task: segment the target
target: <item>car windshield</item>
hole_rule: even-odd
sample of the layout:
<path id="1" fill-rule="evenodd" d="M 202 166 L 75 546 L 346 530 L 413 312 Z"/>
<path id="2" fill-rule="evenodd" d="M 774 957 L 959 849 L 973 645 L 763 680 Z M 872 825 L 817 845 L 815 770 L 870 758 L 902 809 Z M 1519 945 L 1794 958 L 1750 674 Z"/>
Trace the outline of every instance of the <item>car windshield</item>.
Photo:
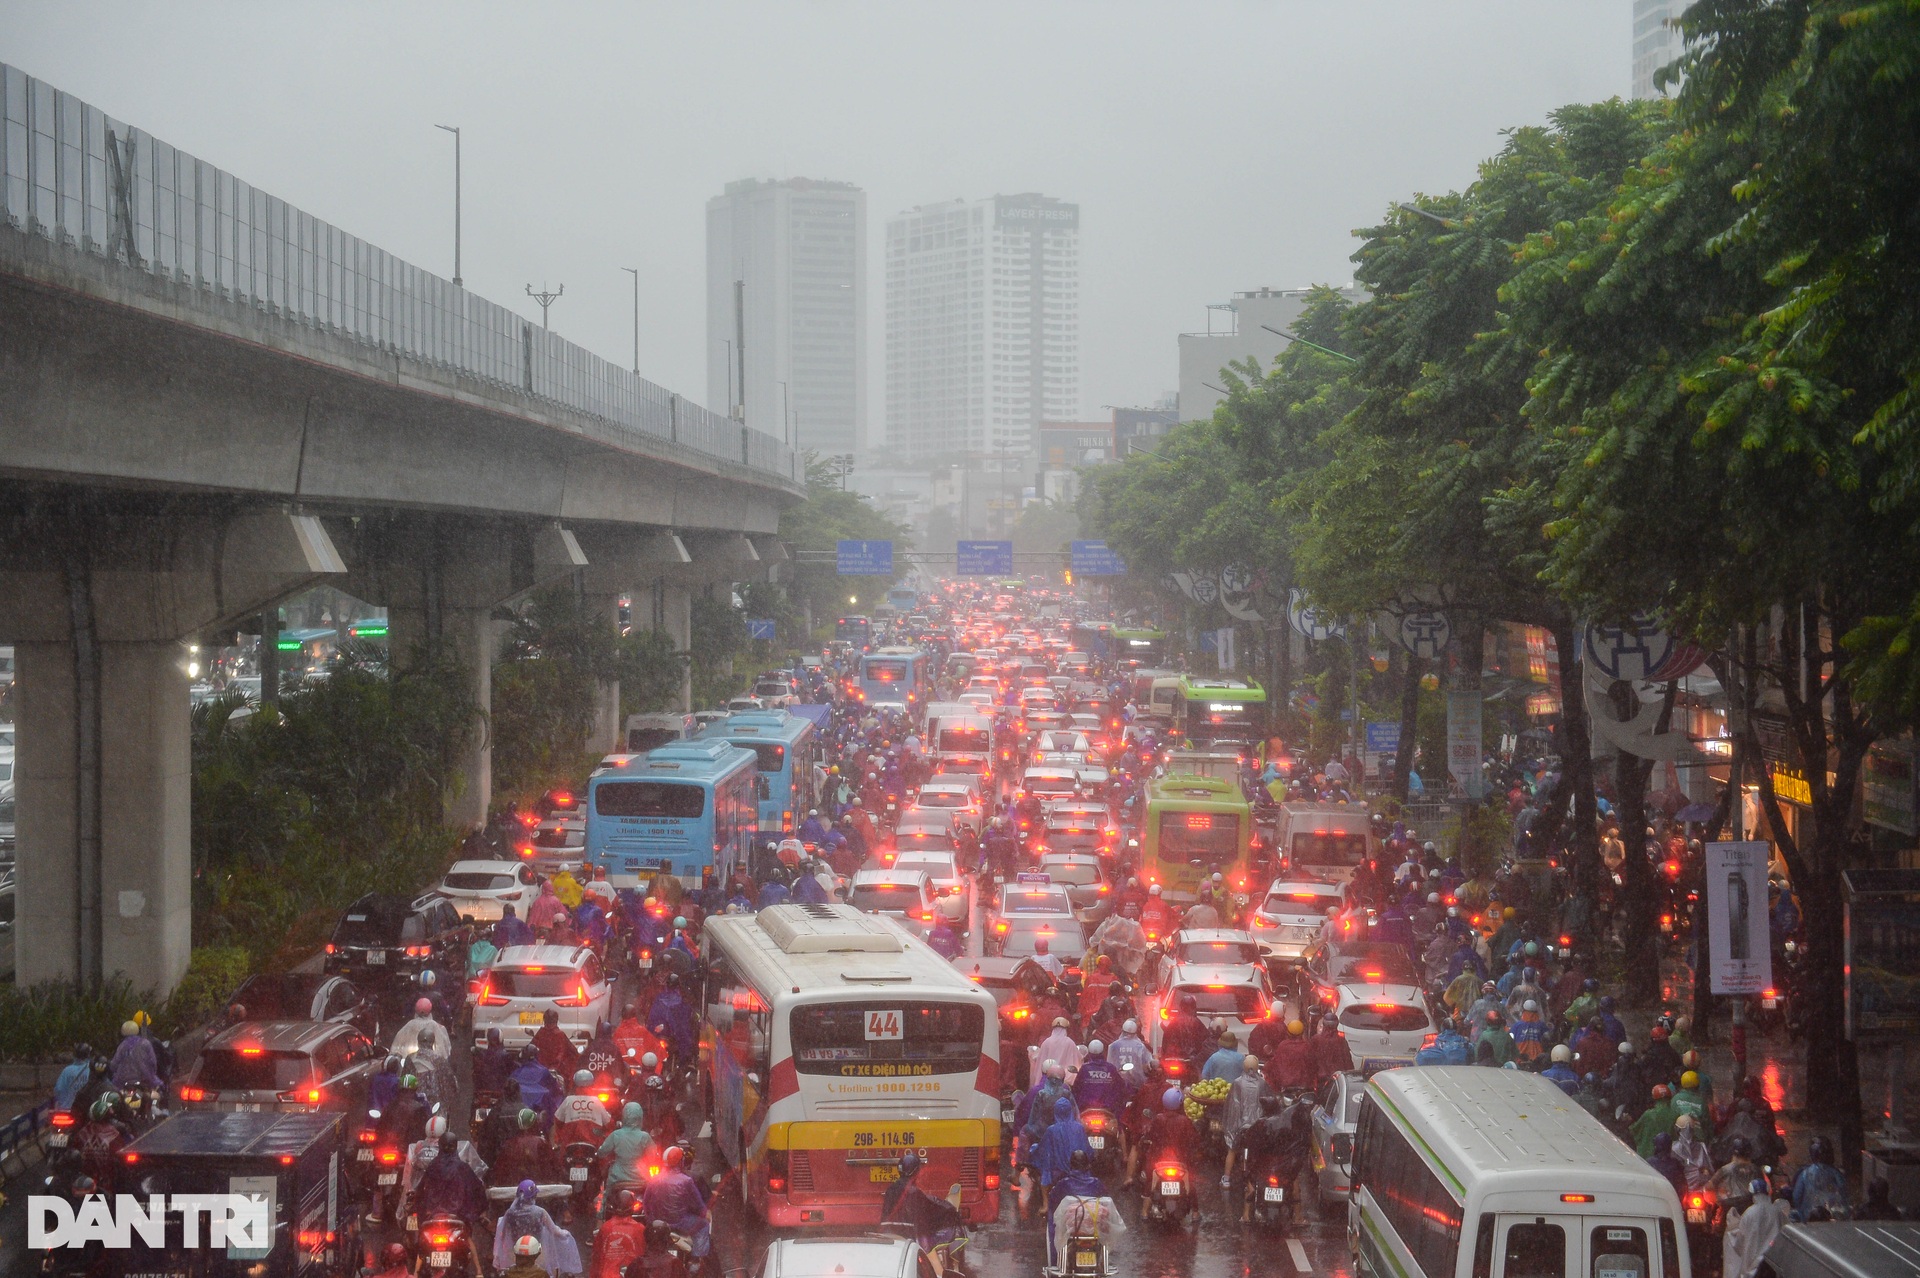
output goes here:
<path id="1" fill-rule="evenodd" d="M 1087 886 L 1099 882 L 1101 877 L 1099 864 L 1092 862 L 1061 862 L 1047 861 L 1041 867 L 1053 882 L 1077 886 Z"/>
<path id="2" fill-rule="evenodd" d="M 897 858 L 894 868 L 904 871 L 923 871 L 932 879 L 948 879 L 958 877 L 958 872 L 951 857 L 944 858 L 921 855 L 912 856 L 902 855 Z"/>
<path id="3" fill-rule="evenodd" d="M 1298 888 L 1285 888 L 1271 892 L 1261 907 L 1267 913 L 1285 915 L 1304 915 L 1321 916 L 1327 908 L 1338 905 L 1340 897 L 1337 891 L 1323 891 Z"/>
<path id="4" fill-rule="evenodd" d="M 270 1051 L 242 1044 L 231 1047 L 210 1049 L 202 1053 L 196 1081 L 199 1086 L 215 1091 L 262 1090 L 283 1090 L 310 1080 L 313 1070 L 311 1058 L 306 1053 Z"/>
<path id="5" fill-rule="evenodd" d="M 491 891 L 510 889 L 515 885 L 516 877 L 513 873 L 455 872 L 446 875 L 442 885 L 449 890 L 467 892 Z"/>
<path id="6" fill-rule="evenodd" d="M 1180 943 L 1178 958 L 1182 961 L 1227 966 L 1259 962 L 1261 954 L 1260 946 L 1250 941 L 1215 941 L 1192 941 Z"/>
<path id="7" fill-rule="evenodd" d="M 1071 912 L 1071 904 L 1064 890 L 1051 888 L 1010 889 L 1005 895 L 1001 912 L 1007 914 L 1055 914 Z"/>
<path id="8" fill-rule="evenodd" d="M 1268 1013 L 1268 1001 L 1256 987 L 1244 985 L 1207 984 L 1180 987 L 1176 992 L 1180 1000 L 1191 994 L 1197 1002 L 1197 1013 L 1204 1015 L 1230 1015 L 1249 1023 L 1264 1019 Z"/>
<path id="9" fill-rule="evenodd" d="M 963 792 L 931 792 L 923 789 L 917 799 L 917 806 L 927 808 L 937 808 L 950 809 L 967 807 L 970 798 Z"/>
<path id="10" fill-rule="evenodd" d="M 423 921 L 410 911 L 390 905 L 361 903 L 349 909 L 335 929 L 333 938 L 336 944 L 355 946 L 383 946 L 424 939 L 425 931 Z"/>
<path id="11" fill-rule="evenodd" d="M 527 998 L 556 998 L 575 994 L 583 984 L 581 975 L 570 968 L 556 967 L 541 971 L 522 969 L 495 969 L 489 978 L 490 992 L 493 996 Z"/>
<path id="12" fill-rule="evenodd" d="M 1389 1002 L 1375 1003 L 1358 1003 L 1343 1009 L 1338 1016 L 1339 1023 L 1346 1028 L 1379 1031 L 1401 1031 L 1424 1030 L 1429 1027 L 1429 1019 L 1424 1009 L 1414 1006 Z"/>
<path id="13" fill-rule="evenodd" d="M 1367 837 L 1364 833 L 1336 832 L 1297 833 L 1292 839 L 1291 856 L 1296 864 L 1304 866 L 1356 866 L 1365 856 Z"/>
<path id="14" fill-rule="evenodd" d="M 290 974 L 282 975 L 262 974 L 249 978 L 234 995 L 232 1001 L 245 1008 L 248 1016 L 255 1020 L 305 1019 L 309 1017 L 318 983 L 316 979 Z"/>
<path id="15" fill-rule="evenodd" d="M 1029 776 L 1026 781 L 1026 788 L 1035 794 L 1071 794 L 1077 790 L 1077 778 L 1071 775 L 1060 776 Z"/>
<path id="16" fill-rule="evenodd" d="M 535 846 L 543 848 L 578 848 L 584 846 L 584 830 L 562 826 L 554 826 L 541 828 L 532 840 Z"/>
<path id="17" fill-rule="evenodd" d="M 949 832 L 934 830 L 916 829 L 901 831 L 896 838 L 896 846 L 903 855 L 909 848 L 945 851 L 953 851 L 957 849 L 956 841 Z"/>
<path id="18" fill-rule="evenodd" d="M 986 728 L 956 728 L 940 730 L 938 737 L 938 750 L 960 753 L 986 753 L 990 748 L 990 735 Z"/>
<path id="19" fill-rule="evenodd" d="M 897 883 L 868 883 L 854 885 L 850 903 L 857 909 L 868 911 L 889 912 L 917 911 L 922 905 L 922 891 L 917 885 Z"/>
<path id="20" fill-rule="evenodd" d="M 1367 983 L 1372 984 L 1417 984 L 1411 963 L 1403 948 L 1395 946 L 1378 946 L 1333 956 L 1328 967 L 1333 984 Z"/>

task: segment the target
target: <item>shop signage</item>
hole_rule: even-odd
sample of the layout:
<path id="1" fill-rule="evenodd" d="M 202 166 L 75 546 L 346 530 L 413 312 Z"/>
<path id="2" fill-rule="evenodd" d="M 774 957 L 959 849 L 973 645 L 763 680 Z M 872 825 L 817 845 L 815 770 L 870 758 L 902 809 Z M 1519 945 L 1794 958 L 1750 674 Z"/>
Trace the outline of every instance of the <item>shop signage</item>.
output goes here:
<path id="1" fill-rule="evenodd" d="M 1809 781 L 1802 770 L 1782 762 L 1775 761 L 1769 764 L 1769 771 L 1776 797 L 1802 807 L 1812 807 L 1812 793 Z"/>
<path id="2" fill-rule="evenodd" d="M 1910 738 L 1878 742 L 1870 747 L 1863 774 L 1863 816 L 1867 823 L 1911 837 L 1917 834 L 1914 743 Z"/>

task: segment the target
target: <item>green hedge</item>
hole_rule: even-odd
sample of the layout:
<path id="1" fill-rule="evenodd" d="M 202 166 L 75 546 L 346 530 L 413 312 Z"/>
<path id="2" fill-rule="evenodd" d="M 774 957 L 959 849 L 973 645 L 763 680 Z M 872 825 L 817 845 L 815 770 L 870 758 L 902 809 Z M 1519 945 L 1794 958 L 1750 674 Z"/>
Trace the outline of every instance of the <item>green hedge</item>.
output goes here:
<path id="1" fill-rule="evenodd" d="M 69 981 L 42 982 L 29 987 L 0 985 L 0 1062 L 50 1061 L 65 1057 L 75 1042 L 86 1041 L 97 1049 L 110 1051 L 119 1040 L 121 1026 L 142 1008 L 152 1016 L 157 1034 L 164 1039 L 202 1024 L 216 1011 L 252 970 L 247 950 L 235 947 L 204 947 L 193 951 L 188 971 L 170 998 L 158 1000 L 151 989 L 138 990 L 124 977 L 91 990 Z"/>

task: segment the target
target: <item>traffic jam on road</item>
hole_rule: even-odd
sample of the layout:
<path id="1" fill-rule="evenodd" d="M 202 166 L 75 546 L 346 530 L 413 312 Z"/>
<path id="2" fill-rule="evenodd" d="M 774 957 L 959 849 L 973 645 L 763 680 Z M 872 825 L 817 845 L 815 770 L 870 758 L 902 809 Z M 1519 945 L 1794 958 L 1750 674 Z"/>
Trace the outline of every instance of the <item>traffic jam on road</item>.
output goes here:
<path id="1" fill-rule="evenodd" d="M 243 1272 L 686 1277 L 754 1268 L 764 1275 L 1181 1272 L 1221 1259 L 1271 1272 L 1649 1278 L 1718 1269 L 1730 1223 L 1772 1194 L 1803 1210 L 1840 1209 L 1823 1149 L 1790 1163 L 1763 1076 L 1710 1078 L 1682 1016 L 1661 1013 L 1630 1034 L 1589 955 L 1564 932 L 1565 872 L 1513 861 L 1477 877 L 1367 794 L 1353 760 L 1319 758 L 1271 733 L 1260 683 L 1160 666 L 1164 635 L 1117 629 L 1070 593 L 935 582 L 888 617 L 843 619 L 844 640 L 757 679 L 753 699 L 720 716 L 643 715 L 581 787 L 500 817 L 418 894 L 364 896 L 343 912 L 312 969 L 251 978 L 187 1060 L 131 1021 L 116 1051 L 81 1051 L 61 1079 L 42 1191 L 68 1200 L 246 1186 L 271 1195 L 281 1232 Z M 176 1220 L 125 1250 L 48 1249 L 45 1272 L 208 1273 Z"/>

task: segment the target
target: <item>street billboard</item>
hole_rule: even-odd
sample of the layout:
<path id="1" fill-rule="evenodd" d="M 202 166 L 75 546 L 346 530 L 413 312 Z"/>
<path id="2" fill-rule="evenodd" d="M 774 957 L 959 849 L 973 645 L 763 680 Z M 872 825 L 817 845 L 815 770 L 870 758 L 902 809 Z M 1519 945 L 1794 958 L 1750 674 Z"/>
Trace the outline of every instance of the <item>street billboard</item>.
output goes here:
<path id="1" fill-rule="evenodd" d="M 1105 540 L 1073 540 L 1071 544 L 1071 567 L 1076 576 L 1118 576 L 1125 575 L 1127 568 L 1120 556 L 1109 548 Z"/>
<path id="2" fill-rule="evenodd" d="M 864 540 L 842 539 L 837 542 L 837 576 L 872 576 L 893 577 L 893 542 L 889 540 Z"/>
<path id="3" fill-rule="evenodd" d="M 1013 543 L 1009 540 L 961 540 L 956 542 L 956 573 L 965 576 L 1011 576 L 1013 571 Z"/>
<path id="4" fill-rule="evenodd" d="M 1767 869 L 1771 850 L 1765 841 L 1724 841 L 1705 844 L 1705 910 L 1708 926 L 1708 951 L 1711 988 L 1714 994 L 1755 994 L 1767 989 L 1772 983 Z"/>

